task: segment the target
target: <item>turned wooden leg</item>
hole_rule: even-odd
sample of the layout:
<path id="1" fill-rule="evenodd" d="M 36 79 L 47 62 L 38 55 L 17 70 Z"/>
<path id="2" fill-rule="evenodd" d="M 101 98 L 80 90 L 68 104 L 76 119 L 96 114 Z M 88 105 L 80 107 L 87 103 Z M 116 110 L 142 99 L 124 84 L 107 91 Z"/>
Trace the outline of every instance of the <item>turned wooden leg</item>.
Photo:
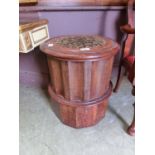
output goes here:
<path id="1" fill-rule="evenodd" d="M 116 84 L 114 90 L 113 88 L 113 92 L 117 92 L 120 86 L 121 80 L 122 82 L 122 76 L 123 78 L 121 71 L 122 73 L 122 66 L 120 64 L 119 68 L 117 78 Z"/>
<path id="2" fill-rule="evenodd" d="M 136 135 L 135 134 L 135 106 L 134 108 L 134 116 L 133 120 L 131 124 L 128 128 L 127 133 L 132 136 Z"/>

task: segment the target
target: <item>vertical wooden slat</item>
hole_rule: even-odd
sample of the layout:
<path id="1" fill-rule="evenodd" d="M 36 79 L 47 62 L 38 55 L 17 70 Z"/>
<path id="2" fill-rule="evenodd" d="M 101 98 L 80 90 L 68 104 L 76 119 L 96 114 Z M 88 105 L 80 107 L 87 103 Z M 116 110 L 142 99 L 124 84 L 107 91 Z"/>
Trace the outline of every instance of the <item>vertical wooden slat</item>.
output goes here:
<path id="1" fill-rule="evenodd" d="M 92 67 L 91 80 L 91 99 L 96 98 L 94 97 L 95 95 L 95 91 L 96 93 L 95 87 L 97 78 L 96 75 L 97 77 L 96 72 L 96 68 L 98 67 L 96 67 L 98 62 L 94 62 L 92 63 Z"/>
<path id="2" fill-rule="evenodd" d="M 91 76 L 92 62 L 91 61 L 88 61 L 84 62 L 84 100 L 89 100 L 90 99 L 90 95 L 92 94 L 90 94 L 91 88 Z"/>
<path id="3" fill-rule="evenodd" d="M 94 99 L 100 97 L 104 94 L 104 90 L 103 87 L 104 83 L 102 79 L 103 79 L 103 75 L 105 76 L 107 76 L 103 74 L 103 73 L 106 68 L 103 66 L 105 65 L 103 61 L 99 61 L 97 62 L 93 62 L 92 71 L 92 76 L 91 91 L 91 95 L 92 99 Z"/>
<path id="4" fill-rule="evenodd" d="M 109 88 L 109 84 L 111 76 L 112 71 L 113 63 L 114 58 L 112 56 L 112 59 L 111 57 L 109 61 L 108 59 L 108 63 L 107 61 L 105 68 L 108 68 L 108 71 L 107 69 L 105 74 L 107 75 L 105 81 L 105 91 Z"/>
<path id="5" fill-rule="evenodd" d="M 55 86 L 55 90 L 56 94 L 62 94 L 62 82 L 61 71 L 60 62 L 56 60 L 53 60 L 52 62 L 52 66 L 54 78 Z"/>
<path id="6" fill-rule="evenodd" d="M 69 80 L 70 80 L 69 77 L 68 62 L 64 61 L 62 61 L 61 64 L 62 80 L 63 88 L 64 97 L 69 100 L 70 99 L 70 95 Z"/>
<path id="7" fill-rule="evenodd" d="M 76 108 L 63 104 L 64 105 L 60 106 L 60 114 L 63 122 L 71 126 L 76 126 L 76 115 L 75 117 L 76 112 Z"/>
<path id="8" fill-rule="evenodd" d="M 50 83 L 53 89 L 54 82 L 53 81 L 53 74 L 52 65 L 51 58 L 49 56 L 47 60 L 48 61 L 48 65 L 50 76 Z"/>
<path id="9" fill-rule="evenodd" d="M 109 87 L 109 82 L 108 84 L 104 83 L 109 80 L 107 74 L 109 72 L 109 68 L 108 63 L 109 65 L 109 59 L 107 62 L 105 59 L 104 63 L 104 67 L 102 69 L 102 74 L 100 75 L 101 77 L 101 82 L 100 80 L 101 85 L 100 88 L 101 90 L 99 91 L 102 91 L 102 95 L 104 95 L 104 93 L 105 93 L 107 89 L 107 84 Z"/>
<path id="10" fill-rule="evenodd" d="M 69 83 L 70 87 L 70 99 L 73 100 L 83 100 L 83 94 L 84 94 L 83 92 L 84 88 L 83 90 L 84 84 L 84 71 L 83 62 L 69 62 L 69 75 L 70 79 L 69 81 L 70 85 Z"/>
<path id="11" fill-rule="evenodd" d="M 103 80 L 103 76 L 107 76 L 105 75 L 107 74 L 103 75 L 104 71 L 105 70 L 108 68 L 105 68 L 105 62 L 101 61 L 99 61 L 98 64 L 97 70 L 96 74 L 97 74 L 96 89 L 96 96 L 97 98 L 102 96 L 103 94 L 104 96 L 105 90 L 104 91 L 103 87 L 105 84 Z"/>
<path id="12" fill-rule="evenodd" d="M 52 72 L 52 80 L 54 92 L 57 94 L 62 94 L 62 90 L 63 92 L 62 87 L 62 80 L 61 71 L 60 62 L 59 61 L 54 59 L 51 59 L 49 60 Z"/>

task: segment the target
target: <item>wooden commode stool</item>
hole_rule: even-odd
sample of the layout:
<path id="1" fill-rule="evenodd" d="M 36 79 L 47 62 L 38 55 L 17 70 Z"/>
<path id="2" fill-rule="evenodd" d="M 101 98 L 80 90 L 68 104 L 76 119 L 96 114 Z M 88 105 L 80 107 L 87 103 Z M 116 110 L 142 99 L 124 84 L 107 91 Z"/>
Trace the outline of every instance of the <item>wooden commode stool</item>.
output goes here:
<path id="1" fill-rule="evenodd" d="M 114 57 L 119 49 L 119 45 L 113 41 L 109 39 L 98 36 L 82 36 L 66 36 L 58 37 L 50 39 L 44 43 L 40 47 L 41 51 L 47 54 L 48 58 L 48 63 L 51 80 L 50 85 L 49 83 L 48 91 L 52 99 L 53 99 L 60 104 L 60 113 L 62 122 L 65 124 L 75 128 L 80 128 L 94 125 L 95 124 L 104 117 L 108 102 L 108 99 L 111 94 L 112 89 L 112 85 L 110 84 L 110 80 L 112 69 Z"/>

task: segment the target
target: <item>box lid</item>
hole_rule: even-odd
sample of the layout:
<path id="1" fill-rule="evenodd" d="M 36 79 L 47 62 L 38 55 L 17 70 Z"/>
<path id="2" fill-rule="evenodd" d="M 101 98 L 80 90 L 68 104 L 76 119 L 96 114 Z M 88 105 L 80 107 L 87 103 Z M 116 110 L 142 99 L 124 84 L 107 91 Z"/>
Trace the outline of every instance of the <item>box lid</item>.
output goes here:
<path id="1" fill-rule="evenodd" d="M 20 22 L 19 27 L 19 33 L 20 33 L 31 30 L 37 27 L 48 24 L 48 20 L 46 19 L 38 19 L 40 20 L 32 21 L 24 21 Z"/>

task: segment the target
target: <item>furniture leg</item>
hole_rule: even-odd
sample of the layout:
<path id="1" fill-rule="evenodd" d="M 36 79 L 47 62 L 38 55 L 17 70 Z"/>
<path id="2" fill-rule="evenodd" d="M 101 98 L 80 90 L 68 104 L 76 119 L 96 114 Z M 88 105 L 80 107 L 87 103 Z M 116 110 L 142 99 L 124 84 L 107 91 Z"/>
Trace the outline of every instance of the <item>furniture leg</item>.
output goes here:
<path id="1" fill-rule="evenodd" d="M 114 90 L 113 88 L 113 92 L 117 92 L 120 86 L 120 84 L 122 80 L 123 76 L 122 75 L 122 66 L 120 64 L 118 72 L 117 80 Z"/>
<path id="2" fill-rule="evenodd" d="M 136 135 L 135 134 L 135 106 L 134 108 L 134 116 L 133 120 L 131 124 L 128 128 L 127 133 L 132 136 Z"/>

